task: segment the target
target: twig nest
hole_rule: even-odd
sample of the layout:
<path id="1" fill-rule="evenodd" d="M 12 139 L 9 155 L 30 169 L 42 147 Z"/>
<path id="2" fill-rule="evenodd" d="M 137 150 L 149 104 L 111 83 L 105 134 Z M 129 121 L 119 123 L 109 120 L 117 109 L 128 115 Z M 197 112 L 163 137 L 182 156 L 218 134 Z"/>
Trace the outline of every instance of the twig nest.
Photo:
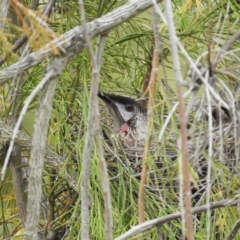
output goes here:
<path id="1" fill-rule="evenodd" d="M 197 63 L 196 66 L 199 71 L 200 71 L 201 75 L 200 77 L 200 75 L 196 72 L 196 68 L 192 67 L 192 66 L 190 67 L 187 73 L 188 80 L 188 84 L 191 89 L 192 87 L 192 91 L 198 91 L 200 88 L 203 82 L 202 83 L 201 76 L 202 76 L 204 78 L 208 77 L 209 75 L 209 70 L 208 66 L 205 65 L 201 63 Z"/>

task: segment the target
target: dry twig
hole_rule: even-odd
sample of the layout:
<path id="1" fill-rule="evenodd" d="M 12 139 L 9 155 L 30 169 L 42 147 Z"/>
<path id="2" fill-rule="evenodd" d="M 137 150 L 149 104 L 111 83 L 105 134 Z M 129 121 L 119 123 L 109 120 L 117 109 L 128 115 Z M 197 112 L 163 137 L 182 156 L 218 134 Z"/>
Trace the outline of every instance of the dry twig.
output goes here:
<path id="1" fill-rule="evenodd" d="M 105 220 L 105 227 L 106 239 L 108 240 L 112 240 L 113 238 L 113 219 L 112 212 L 111 195 L 110 186 L 107 167 L 103 152 L 103 148 L 101 136 L 100 121 L 100 119 L 99 104 L 96 104 L 98 108 L 95 108 L 96 136 L 97 140 L 98 148 L 100 163 L 100 167 L 101 183 L 103 192 L 104 202 L 104 206 L 105 212 L 104 216 Z M 101 58 L 102 60 L 103 51 L 106 39 L 106 35 L 100 37 L 97 56 L 96 55 L 97 59 L 98 75 L 98 81 L 99 83 L 100 74 Z"/>
<path id="2" fill-rule="evenodd" d="M 212 64 L 213 70 L 217 65 L 218 63 L 221 59 L 223 55 L 227 52 L 228 52 L 228 51 L 233 44 L 237 41 L 240 36 L 240 30 L 238 30 L 223 46 L 221 50 L 215 59 Z"/>
<path id="3" fill-rule="evenodd" d="M 33 137 L 32 142 L 32 146 L 30 163 L 29 186 L 28 194 L 27 213 L 27 218 L 25 232 L 26 230 L 26 239 L 36 239 L 38 231 L 38 223 L 40 211 L 40 205 L 42 190 L 42 173 L 44 162 L 45 157 L 46 145 L 48 126 L 49 121 L 52 107 L 52 103 L 56 85 L 58 78 L 66 66 L 76 55 L 70 52 L 66 55 L 58 58 L 54 58 L 46 67 L 46 75 L 49 75 L 48 82 L 44 86 L 42 94 L 39 102 L 39 106 L 36 115 L 35 125 Z"/>
<path id="4" fill-rule="evenodd" d="M 92 76 L 92 81 L 91 86 L 89 103 L 88 118 L 87 122 L 88 124 L 86 134 L 83 155 L 82 171 L 81 188 L 81 239 L 90 239 L 89 230 L 90 229 L 89 222 L 89 215 L 90 217 L 89 211 L 90 207 L 89 184 L 90 168 L 92 147 L 94 138 L 95 126 L 95 120 L 94 122 L 95 113 L 94 109 L 97 101 L 98 83 L 94 83 L 97 78 L 98 72 L 93 71 Z M 83 37 L 86 43 L 90 53 L 94 65 L 96 62 L 89 38 L 89 30 L 87 25 L 86 25 L 84 5 L 83 1 L 79 0 L 79 4 L 81 16 L 81 20 L 83 28 Z"/>
<path id="5" fill-rule="evenodd" d="M 163 225 L 163 224 L 176 219 L 181 218 L 182 214 L 182 212 L 178 212 L 176 213 L 170 214 L 166 216 L 159 218 L 154 219 L 135 226 L 131 228 L 131 229 L 115 239 L 116 240 L 125 240 L 131 237 L 158 225 Z M 211 210 L 224 207 L 236 206 L 238 203 L 238 199 L 234 198 L 232 199 L 228 199 L 216 202 L 214 202 L 210 204 L 210 208 Z M 209 205 L 207 204 L 202 206 L 193 208 L 191 210 L 191 214 L 198 214 L 204 212 L 205 212 L 209 209 Z"/>
<path id="6" fill-rule="evenodd" d="M 91 157 L 92 146 L 94 138 L 94 133 L 96 130 L 97 137 L 97 141 L 100 161 L 101 177 L 101 182 L 104 196 L 105 214 L 105 225 L 106 239 L 111 240 L 113 235 L 112 231 L 113 227 L 111 200 L 109 181 L 108 176 L 107 169 L 103 153 L 103 148 L 101 139 L 100 134 L 99 110 L 98 99 L 98 92 L 100 76 L 100 65 L 104 47 L 106 39 L 106 36 L 101 37 L 99 44 L 98 53 L 96 57 L 91 46 L 89 34 L 86 22 L 85 15 L 84 5 L 83 1 L 79 0 L 79 3 L 83 28 L 83 33 L 91 58 L 93 67 L 92 76 L 92 81 L 90 93 L 90 97 L 88 119 L 88 127 L 86 137 L 86 141 L 84 146 L 82 175 L 81 192 L 81 220 L 81 239 L 89 239 L 89 205 L 90 207 L 89 198 L 89 180 Z"/>
<path id="7" fill-rule="evenodd" d="M 55 152 L 49 147 L 46 148 L 45 157 L 45 163 L 53 168 L 59 173 L 61 168 L 65 161 L 65 158 L 59 155 Z M 13 132 L 13 131 L 12 127 L 1 121 L 0 122 L 0 130 L 1 134 L 0 143 L 0 150 L 3 151 L 6 146 L 8 146 L 12 138 Z M 32 138 L 25 133 L 21 131 L 18 131 L 15 141 L 16 144 L 20 146 L 25 150 L 30 151 L 32 148 Z M 69 185 L 73 188 L 75 192 L 78 192 L 77 183 L 76 179 L 73 174 L 67 171 L 61 175 L 63 176 L 63 177 Z M 1 158 L 0 161 L 1 161 L 5 160 Z"/>
<path id="8" fill-rule="evenodd" d="M 155 11 L 155 8 L 152 8 L 153 16 L 153 24 L 155 43 L 155 48 L 153 56 L 152 64 L 151 73 L 150 79 L 148 87 L 148 97 L 149 95 L 148 108 L 147 131 L 147 135 L 144 148 L 143 159 L 143 166 L 141 174 L 141 179 L 139 189 L 138 203 L 139 213 L 139 223 L 145 222 L 144 221 L 144 204 L 145 186 L 147 182 L 147 177 L 148 165 L 146 161 L 149 150 L 151 138 L 151 133 L 153 125 L 153 115 L 154 99 L 156 88 L 156 81 L 158 69 L 159 61 L 159 55 L 160 51 L 159 49 L 160 45 L 159 30 L 158 26 L 159 24 L 159 20 L 158 16 Z"/>
<path id="9" fill-rule="evenodd" d="M 229 234 L 226 239 L 227 240 L 233 240 L 239 231 L 240 227 L 240 220 L 238 220 L 233 227 L 229 233 Z"/>
<path id="10" fill-rule="evenodd" d="M 42 193 L 42 174 L 44 163 L 44 158 L 46 145 L 48 125 L 50 117 L 52 107 L 52 103 L 56 85 L 57 83 L 58 77 L 57 75 L 53 76 L 54 72 L 51 68 L 51 81 L 45 84 L 40 101 L 39 107 L 37 111 L 37 116 L 35 122 L 35 127 L 32 142 L 33 146 L 31 152 L 30 166 L 29 183 L 28 193 L 27 214 L 27 219 L 25 229 L 25 238 L 29 240 L 32 239 L 36 239 L 38 234 L 38 223 L 40 212 L 40 205 Z"/>
<path id="11" fill-rule="evenodd" d="M 0 32 L 2 28 L 3 30 L 4 28 L 5 22 L 4 22 L 6 18 L 8 12 L 9 6 L 9 2 L 8 0 L 4 0 L 1 2 L 0 13 Z"/>
<path id="12" fill-rule="evenodd" d="M 191 195 L 190 184 L 189 163 L 188 156 L 187 133 L 187 125 L 184 106 L 183 88 L 182 85 L 183 81 L 181 73 L 180 64 L 178 55 L 178 51 L 177 47 L 178 43 L 176 40 L 177 38 L 173 21 L 172 10 L 171 2 L 166 0 L 165 0 L 166 10 L 167 23 L 169 33 L 173 63 L 173 68 L 177 87 L 179 106 L 180 123 L 181 139 L 181 146 L 182 156 L 179 160 L 180 180 L 180 185 L 183 184 L 183 192 L 180 196 L 180 203 L 184 192 L 184 210 L 185 218 L 184 220 L 184 216 L 182 219 L 183 225 L 186 220 L 185 228 L 188 240 L 194 239 L 193 230 L 193 220 L 191 212 Z M 181 191 L 182 189 L 181 185 L 180 187 Z"/>
<path id="13" fill-rule="evenodd" d="M 83 26 L 77 26 L 67 32 L 63 35 L 53 40 L 47 44 L 38 51 L 30 54 L 21 60 L 5 69 L 0 72 L 0 84 L 4 83 L 13 77 L 17 70 L 18 74 L 19 74 L 47 59 L 53 55 L 52 46 L 59 49 L 65 49 L 66 52 L 73 52 L 77 54 L 85 47 L 85 41 L 83 35 Z M 152 2 L 149 0 L 133 0 L 128 2 L 122 6 L 103 16 L 87 24 L 87 27 L 89 35 L 89 40 L 96 36 L 110 31 L 122 23 L 130 19 L 139 14 L 152 5 Z"/>

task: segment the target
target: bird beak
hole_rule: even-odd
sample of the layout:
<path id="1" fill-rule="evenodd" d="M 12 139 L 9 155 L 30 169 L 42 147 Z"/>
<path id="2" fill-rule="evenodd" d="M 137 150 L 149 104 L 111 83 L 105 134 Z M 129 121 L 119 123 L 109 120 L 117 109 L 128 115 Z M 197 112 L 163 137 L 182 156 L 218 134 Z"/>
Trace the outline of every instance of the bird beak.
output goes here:
<path id="1" fill-rule="evenodd" d="M 110 112 L 110 113 L 114 119 L 115 127 L 116 127 L 118 131 L 121 130 L 121 126 L 125 123 L 121 115 L 115 102 L 111 99 L 111 95 L 108 94 L 103 92 L 98 92 L 98 97 L 102 99 L 106 104 Z"/>

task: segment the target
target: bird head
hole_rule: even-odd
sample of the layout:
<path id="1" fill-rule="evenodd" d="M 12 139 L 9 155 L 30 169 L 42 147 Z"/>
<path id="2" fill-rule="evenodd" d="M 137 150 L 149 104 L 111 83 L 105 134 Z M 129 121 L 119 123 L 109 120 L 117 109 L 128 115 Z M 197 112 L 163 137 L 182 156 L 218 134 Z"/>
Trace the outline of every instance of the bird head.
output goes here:
<path id="1" fill-rule="evenodd" d="M 147 126 L 147 113 L 145 108 L 139 103 L 133 99 L 123 96 L 104 93 L 99 92 L 98 95 L 106 104 L 113 119 L 115 128 L 117 132 L 118 132 L 123 136 L 131 136 L 135 140 L 144 140 L 146 136 Z"/>

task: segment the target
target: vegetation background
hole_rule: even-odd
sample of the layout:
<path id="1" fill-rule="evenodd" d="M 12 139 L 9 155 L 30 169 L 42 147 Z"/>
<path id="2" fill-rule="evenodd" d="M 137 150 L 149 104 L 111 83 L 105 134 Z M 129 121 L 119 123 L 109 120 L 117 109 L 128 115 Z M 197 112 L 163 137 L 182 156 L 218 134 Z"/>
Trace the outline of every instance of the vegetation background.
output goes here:
<path id="1" fill-rule="evenodd" d="M 91 117 L 93 85 L 98 86 L 93 70 L 96 66 L 87 46 L 62 68 L 63 56 L 68 55 L 56 42 L 50 44 L 52 54 L 41 55 L 41 60 L 29 59 L 24 70 L 13 63 L 19 63 L 32 53 L 40 53 L 48 43 L 63 36 L 70 30 L 101 17 L 126 4 L 136 3 L 136 9 L 142 3 L 150 2 L 149 7 L 134 14 L 121 24 L 113 27 L 108 32 L 102 59 L 99 89 L 106 92 L 128 96 L 139 99 L 142 95 L 143 85 L 152 63 L 153 50 L 155 45 L 153 25 L 153 14 L 150 9 L 152 1 L 132 1 L 112 0 L 84 1 L 85 17 L 81 11 L 82 1 L 35 1 L 7 1 L 1 0 L 0 5 L 0 53 L 2 57 L 0 71 L 0 112 L 2 121 L 0 138 L 1 154 L 1 164 L 3 165 L 15 124 L 33 91 L 49 72 L 50 67 L 60 69 L 57 79 L 51 110 L 51 99 L 45 100 L 45 95 L 51 95 L 44 84 L 38 88 L 39 92 L 32 98 L 22 121 L 21 128 L 27 135 L 17 137 L 13 153 L 4 178 L 0 184 L 0 239 L 25 239 L 35 239 L 34 236 L 43 239 L 83 239 L 83 230 L 87 230 L 90 239 L 125 239 L 123 234 L 139 223 L 138 214 L 139 209 L 138 200 L 141 170 L 137 172 L 133 170 L 128 157 L 121 149 L 121 143 L 108 145 L 100 135 L 104 151 L 102 155 L 98 134 L 97 120 L 89 122 Z M 240 239 L 237 233 L 239 214 L 236 207 L 227 207 L 237 204 L 239 184 L 239 160 L 231 156 L 236 154 L 225 149 L 238 149 L 238 144 L 231 134 L 226 141 L 224 130 L 218 131 L 213 129 L 213 153 L 209 156 L 208 148 L 201 156 L 211 162 L 211 176 L 192 202 L 193 207 L 225 200 L 222 207 L 211 212 L 207 211 L 193 217 L 194 239 Z M 227 41 L 239 31 L 240 3 L 236 0 L 205 1 L 201 0 L 171 1 L 174 25 L 178 38 L 188 54 L 195 61 L 199 58 L 206 66 L 215 58 Z M 179 189 L 182 175 L 179 167 L 181 152 L 178 145 L 179 136 L 183 133 L 178 128 L 179 115 L 176 110 L 172 115 L 155 154 L 148 154 L 145 162 L 152 174 L 147 180 L 144 199 L 145 209 L 145 221 L 166 216 L 180 211 L 183 204 Z M 157 138 L 174 104 L 179 101 L 176 80 L 174 75 L 168 27 L 160 17 L 158 29 L 161 37 L 161 46 L 159 66 L 156 83 L 153 113 L 153 121 L 159 130 L 151 133 Z M 216 91 L 224 101 L 234 103 L 238 101 L 239 66 L 239 41 L 237 37 L 231 46 L 231 52 L 219 63 L 218 74 L 225 87 L 216 87 Z M 172 221 L 153 227 L 128 239 L 177 239 L 181 237 L 184 221 L 172 217 Z M 29 171 L 35 167 L 41 169 L 41 156 L 45 152 L 44 139 L 40 135 L 47 131 L 46 140 L 48 157 L 42 173 L 35 174 L 41 179 L 42 191 L 36 193 L 28 191 L 28 185 L 34 182 L 34 178 L 29 177 Z M 89 160 L 90 170 L 88 185 L 88 200 L 89 228 L 84 226 L 83 218 L 82 177 L 87 174 L 83 161 Z M 194 139 L 194 133 L 204 133 L 210 129 L 202 119 L 198 119 L 188 140 L 195 146 L 200 145 Z M 200 170 L 190 161 L 190 176 L 187 180 L 197 190 L 201 179 Z M 184 53 L 179 51 L 182 77 L 184 81 L 184 92 L 188 91 L 187 74 L 189 62 Z M 101 128 L 111 134 L 111 120 L 104 106 L 100 102 Z M 104 154 L 108 170 L 110 192 L 103 187 L 106 174 L 102 160 Z M 95 53 L 99 47 L 99 39 L 90 37 L 91 47 Z M 194 101 L 208 102 L 203 89 Z M 91 149 L 85 146 L 91 141 L 91 128 L 97 132 Z M 36 216 L 35 221 L 30 219 L 39 211 L 28 202 L 35 202 L 40 206 L 40 217 Z M 167 16 L 165 1 L 159 3 L 159 9 Z M 108 215 L 113 217 L 113 232 L 109 231 Z M 41 112 L 49 103 L 49 125 L 47 113 Z M 18 39 L 29 39 L 20 47 Z M 110 195 L 111 206 L 107 204 L 106 195 Z M 191 95 L 184 100 L 188 107 Z M 229 100 L 226 91 L 231 92 L 233 97 Z M 224 159 L 233 160 L 236 164 L 229 164 Z M 40 150 L 34 154 L 32 146 Z M 27 166 L 30 158 L 34 165 Z M 220 150 L 215 146 L 222 142 Z M 111 209 L 110 213 L 106 211 L 106 205 Z M 89 149 L 91 154 L 88 160 L 87 153 Z M 195 157 L 200 163 L 200 154 Z M 32 145 L 30 136 L 34 135 Z M 36 228 L 30 225 L 36 222 Z M 54 164 L 50 159 L 57 159 Z M 98 115 L 92 115 L 96 120 Z M 215 98 L 213 105 L 218 102 Z M 32 161 L 33 154 L 36 162 Z M 196 119 L 194 113 L 191 118 Z M 234 202 L 227 201 L 234 198 Z"/>

